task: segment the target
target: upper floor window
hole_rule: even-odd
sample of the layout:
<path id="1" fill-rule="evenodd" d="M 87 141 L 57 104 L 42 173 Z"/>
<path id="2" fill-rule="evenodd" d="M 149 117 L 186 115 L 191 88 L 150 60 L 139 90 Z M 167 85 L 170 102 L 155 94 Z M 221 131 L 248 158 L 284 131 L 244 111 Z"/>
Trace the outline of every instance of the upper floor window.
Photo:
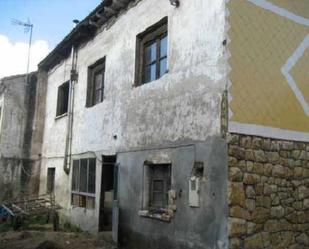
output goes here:
<path id="1" fill-rule="evenodd" d="M 62 85 L 58 87 L 58 92 L 57 107 L 56 116 L 60 116 L 67 113 L 68 109 L 69 95 L 69 81 L 62 84 Z"/>
<path id="2" fill-rule="evenodd" d="M 86 106 L 89 107 L 97 104 L 102 102 L 104 97 L 104 85 L 105 65 L 105 58 L 99 60 L 88 68 L 88 78 L 87 97 L 87 101 Z"/>
<path id="3" fill-rule="evenodd" d="M 158 79 L 164 75 L 167 71 L 167 46 L 168 42 L 167 23 L 167 19 L 166 17 L 142 33 L 137 36 L 137 46 L 136 69 L 136 84 L 139 85 L 147 83 Z"/>

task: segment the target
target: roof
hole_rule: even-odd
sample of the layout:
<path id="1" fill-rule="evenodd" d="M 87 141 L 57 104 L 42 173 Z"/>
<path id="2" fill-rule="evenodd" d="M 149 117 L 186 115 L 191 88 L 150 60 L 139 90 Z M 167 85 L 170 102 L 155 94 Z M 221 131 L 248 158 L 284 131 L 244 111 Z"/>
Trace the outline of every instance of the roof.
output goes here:
<path id="1" fill-rule="evenodd" d="M 27 73 L 23 73 L 25 74 L 18 74 L 14 75 L 6 76 L 2 78 L 0 78 L 0 81 L 4 81 L 11 80 L 17 78 L 26 77 L 27 75 Z M 33 75 L 37 73 L 37 71 L 32 71 L 34 72 L 29 72 L 29 76 Z"/>
<path id="2" fill-rule="evenodd" d="M 112 17 L 116 16 L 119 12 L 127 7 L 129 3 L 135 0 L 103 0 L 89 15 L 80 22 L 78 24 L 45 58 L 38 64 L 39 68 L 47 71 L 48 70 L 58 64 L 62 60 L 68 57 L 70 54 L 72 46 L 77 46 L 88 41 L 94 37 L 98 29 L 103 25 L 109 21 Z"/>

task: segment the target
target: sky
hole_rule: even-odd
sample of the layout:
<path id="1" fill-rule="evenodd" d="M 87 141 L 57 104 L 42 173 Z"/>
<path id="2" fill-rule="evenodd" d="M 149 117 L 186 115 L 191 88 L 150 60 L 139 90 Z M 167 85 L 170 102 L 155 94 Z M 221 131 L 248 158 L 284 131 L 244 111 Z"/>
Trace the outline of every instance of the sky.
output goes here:
<path id="1" fill-rule="evenodd" d="M 74 25 L 72 20 L 76 19 L 81 20 L 87 16 L 102 0 L 0 0 L 0 78 L 7 76 L 26 73 L 27 69 L 27 62 L 29 34 L 24 32 L 24 27 L 12 24 L 12 19 L 16 19 L 25 22 L 29 20 L 34 25 L 33 30 L 32 43 L 30 57 L 30 71 L 35 71 L 39 62 L 71 31 Z"/>

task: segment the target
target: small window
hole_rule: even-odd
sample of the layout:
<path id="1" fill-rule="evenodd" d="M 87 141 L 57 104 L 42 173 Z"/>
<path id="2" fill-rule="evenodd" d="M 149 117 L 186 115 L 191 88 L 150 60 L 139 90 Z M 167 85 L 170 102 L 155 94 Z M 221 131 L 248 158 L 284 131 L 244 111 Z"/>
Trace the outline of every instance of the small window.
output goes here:
<path id="1" fill-rule="evenodd" d="M 96 161 L 93 157 L 88 159 L 73 160 L 72 184 L 72 205 L 75 206 L 93 209 L 95 202 L 95 195 Z"/>
<path id="2" fill-rule="evenodd" d="M 88 68 L 88 79 L 87 96 L 87 100 L 86 107 L 90 107 L 102 102 L 104 97 L 104 87 L 105 67 L 105 58 L 98 60 L 95 64 L 94 64 Z"/>
<path id="3" fill-rule="evenodd" d="M 145 165 L 145 171 L 146 173 L 144 181 L 144 197 L 146 202 L 144 204 L 144 209 L 150 209 L 155 210 L 168 209 L 169 202 L 168 193 L 171 189 L 171 164 L 152 164 L 150 165 Z"/>
<path id="4" fill-rule="evenodd" d="M 55 168 L 48 168 L 47 175 L 47 193 L 54 193 L 55 181 Z"/>
<path id="5" fill-rule="evenodd" d="M 168 44 L 167 21 L 166 17 L 159 22 L 151 27 L 141 34 L 137 35 L 137 45 L 136 68 L 136 85 L 145 84 L 160 78 L 167 73 L 167 63 L 168 49 L 167 51 Z"/>
<path id="6" fill-rule="evenodd" d="M 70 81 L 66 82 L 60 86 L 58 88 L 58 94 L 57 107 L 57 111 L 56 115 L 59 116 L 63 115 L 63 114 L 67 113 L 68 109 L 69 95 L 69 82 Z"/>

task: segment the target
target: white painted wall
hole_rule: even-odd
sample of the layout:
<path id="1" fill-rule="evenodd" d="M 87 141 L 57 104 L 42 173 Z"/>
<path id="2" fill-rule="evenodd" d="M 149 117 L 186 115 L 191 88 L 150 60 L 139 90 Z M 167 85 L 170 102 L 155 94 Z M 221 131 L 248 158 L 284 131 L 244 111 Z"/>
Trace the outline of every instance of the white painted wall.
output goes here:
<path id="1" fill-rule="evenodd" d="M 122 15 L 108 30 L 104 29 L 92 40 L 79 49 L 78 54 L 77 70 L 79 75 L 78 82 L 75 89 L 73 143 L 73 154 L 77 154 L 92 151 L 100 158 L 102 154 L 113 154 L 117 152 L 148 147 L 163 147 L 171 144 L 186 143 L 195 140 L 204 141 L 208 136 L 220 135 L 220 108 L 222 92 L 225 88 L 225 76 L 226 66 L 224 56 L 225 49 L 222 43 L 225 38 L 225 0 L 182 0 L 179 8 L 172 7 L 168 0 L 143 0 Z M 66 176 L 62 169 L 65 143 L 67 116 L 55 121 L 58 86 L 69 80 L 70 58 L 69 58 L 48 72 L 48 79 L 45 127 L 43 147 L 43 159 L 41 175 L 41 192 L 45 192 L 47 167 L 56 167 L 56 196 L 61 205 L 73 214 L 73 220 L 92 231 L 96 231 L 99 202 L 98 197 L 95 213 L 78 208 L 71 210 L 70 201 L 71 176 Z M 164 16 L 168 16 L 168 65 L 169 73 L 157 81 L 138 87 L 134 86 L 136 36 L 150 26 L 161 20 Z M 104 102 L 86 109 L 87 68 L 99 59 L 106 56 L 105 84 Z M 101 168 L 98 160 L 97 165 L 97 194 L 99 197 Z M 82 221 L 76 219 L 77 215 L 86 214 L 87 219 Z M 117 134 L 117 141 L 112 137 Z"/>

